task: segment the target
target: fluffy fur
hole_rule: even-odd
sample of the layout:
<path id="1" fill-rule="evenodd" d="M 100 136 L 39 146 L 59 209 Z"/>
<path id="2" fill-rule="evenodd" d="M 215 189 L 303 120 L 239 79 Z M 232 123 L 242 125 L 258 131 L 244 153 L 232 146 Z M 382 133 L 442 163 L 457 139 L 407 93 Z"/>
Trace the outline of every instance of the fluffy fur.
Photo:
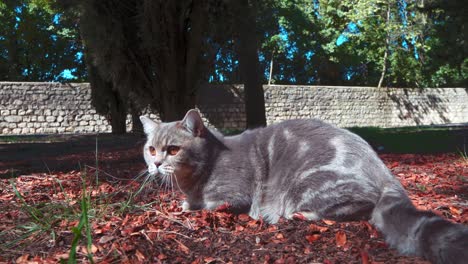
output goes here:
<path id="1" fill-rule="evenodd" d="M 177 186 L 188 198 L 182 205 L 183 210 L 215 209 L 226 203 L 234 213 L 247 213 L 254 219 L 261 217 L 271 223 L 276 223 L 280 217 L 291 218 L 297 213 L 310 220 L 331 219 L 340 221 L 369 220 L 384 234 L 388 243 L 399 250 L 402 254 L 422 256 L 435 263 L 462 263 L 468 259 L 468 228 L 445 220 L 428 211 L 419 211 L 412 204 L 400 183 L 392 175 L 368 144 L 358 136 L 348 131 L 315 119 L 286 121 L 263 128 L 248 131 L 236 136 L 226 137 L 205 127 L 197 110 L 190 110 L 182 121 L 167 123 L 156 123 L 145 117 L 141 117 L 148 139 L 143 151 L 150 174 L 162 178 L 164 182 Z M 175 147 L 178 153 L 168 153 Z"/>

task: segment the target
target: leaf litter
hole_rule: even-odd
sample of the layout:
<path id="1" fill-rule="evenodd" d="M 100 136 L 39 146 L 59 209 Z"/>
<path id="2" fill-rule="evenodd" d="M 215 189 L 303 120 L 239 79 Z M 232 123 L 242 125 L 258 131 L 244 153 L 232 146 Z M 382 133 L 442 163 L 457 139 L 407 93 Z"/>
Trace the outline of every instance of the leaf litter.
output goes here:
<path id="1" fill-rule="evenodd" d="M 204 210 L 190 213 L 181 212 L 180 205 L 184 197 L 179 193 L 152 186 L 138 193 L 141 181 L 116 180 L 106 174 L 128 179 L 132 170 L 136 176 L 145 164 L 141 161 L 122 164 L 125 168 L 103 166 L 102 172 L 90 166 L 80 170 L 46 173 L 28 173 L 11 180 L 1 179 L 0 187 L 0 262 L 35 263 L 55 263 L 69 258 L 73 236 L 72 228 L 78 226 L 80 213 L 80 198 L 83 194 L 83 181 L 85 181 L 90 203 L 88 213 L 91 231 L 91 246 L 87 248 L 85 237 L 80 240 L 76 255 L 77 262 L 89 262 L 88 252 L 95 263 L 138 263 L 142 262 L 159 263 L 428 263 L 419 258 L 400 256 L 395 250 L 389 249 L 383 238 L 375 228 L 366 221 L 340 223 L 329 220 L 314 221 L 294 220 L 281 220 L 277 225 L 268 225 L 260 219 L 256 220 L 244 214 L 234 216 L 222 208 L 212 212 Z M 468 168 L 466 160 L 454 154 L 422 155 L 405 154 L 401 155 L 386 154 L 380 156 L 407 190 L 412 201 L 420 209 L 431 210 L 455 222 L 468 224 Z M 131 154 L 116 150 L 104 153 L 107 159 L 117 158 Z M 131 155 L 140 155 L 139 151 Z M 75 155 L 74 159 L 81 159 Z"/>

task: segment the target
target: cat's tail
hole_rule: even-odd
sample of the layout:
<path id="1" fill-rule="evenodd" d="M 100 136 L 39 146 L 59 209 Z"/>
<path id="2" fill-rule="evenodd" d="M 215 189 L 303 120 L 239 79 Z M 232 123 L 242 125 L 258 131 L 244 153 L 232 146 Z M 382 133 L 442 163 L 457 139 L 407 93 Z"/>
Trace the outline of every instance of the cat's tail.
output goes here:
<path id="1" fill-rule="evenodd" d="M 433 263 L 444 264 L 455 264 L 468 263 L 468 226 L 453 223 L 440 217 L 433 213 L 428 211 L 421 211 L 416 209 L 404 191 L 400 186 L 385 187 L 381 196 L 372 213 L 371 221 L 384 235 L 388 243 L 402 254 L 422 256 Z"/>

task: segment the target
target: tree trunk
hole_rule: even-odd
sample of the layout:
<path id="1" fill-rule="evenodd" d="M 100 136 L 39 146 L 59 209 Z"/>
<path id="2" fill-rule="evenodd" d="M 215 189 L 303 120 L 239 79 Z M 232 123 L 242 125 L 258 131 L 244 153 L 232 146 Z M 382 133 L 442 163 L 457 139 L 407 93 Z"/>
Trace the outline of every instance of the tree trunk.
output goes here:
<path id="1" fill-rule="evenodd" d="M 97 113 L 104 115 L 111 125 L 113 134 L 122 134 L 126 133 L 126 118 L 128 106 L 127 105 L 128 95 L 123 97 L 110 81 L 105 81 L 99 73 L 98 68 L 91 63 L 87 50 L 85 50 L 85 61 L 87 65 L 88 76 L 91 86 L 91 102 Z"/>
<path id="2" fill-rule="evenodd" d="M 387 2 L 387 6 L 386 23 L 386 33 L 385 50 L 383 60 L 383 65 L 380 80 L 379 80 L 377 88 L 381 88 L 385 75 L 387 71 L 388 57 L 390 41 L 390 34 L 389 30 L 390 16 L 390 4 L 391 3 Z"/>
<path id="3" fill-rule="evenodd" d="M 112 134 L 125 134 L 126 132 L 126 124 L 127 108 L 125 103 L 121 98 L 117 91 L 114 91 L 114 95 L 113 102 L 110 103 L 110 121 L 112 129 Z"/>
<path id="4" fill-rule="evenodd" d="M 270 63 L 269 75 L 268 84 L 269 85 L 271 85 L 272 76 L 273 68 L 273 53 L 272 56 Z"/>
<path id="5" fill-rule="evenodd" d="M 16 19 L 15 15 L 10 15 L 10 11 L 5 13 L 7 19 L 3 23 L 9 27 L 11 31 L 9 32 L 5 32 L 7 35 L 5 39 L 7 52 L 8 70 L 6 78 L 10 81 L 17 81 L 21 79 L 21 69 L 18 54 L 18 34 L 16 30 L 12 30 L 16 23 Z M 15 1 L 6 1 L 7 10 L 13 10 L 19 6 Z"/>
<path id="6" fill-rule="evenodd" d="M 246 116 L 246 124 L 247 128 L 253 128 L 262 126 L 266 126 L 265 104 L 264 97 L 264 91 L 261 83 L 257 47 L 255 13 L 255 9 L 253 4 L 249 4 L 249 0 L 240 0 L 235 1 L 238 6 L 236 17 L 237 18 L 238 42 L 239 67 L 241 72 L 241 76 L 244 84 L 245 106 Z"/>
<path id="7" fill-rule="evenodd" d="M 166 12 L 173 14 L 171 18 L 167 22 L 167 36 L 165 40 L 166 49 L 165 58 L 161 61 L 165 61 L 163 77 L 161 81 L 161 96 L 160 117 L 163 122 L 168 122 L 180 120 L 184 117 L 187 111 L 195 106 L 195 90 L 200 77 L 200 57 L 202 53 L 203 35 L 207 19 L 202 1 L 191 1 L 190 14 L 179 14 L 183 2 L 174 1 L 167 5 Z M 190 24 L 190 30 L 186 29 L 186 23 Z"/>
<path id="8" fill-rule="evenodd" d="M 141 112 L 135 109 L 133 108 L 135 107 L 131 107 L 131 111 L 132 127 L 132 133 L 141 134 L 143 133 L 143 126 L 139 118 L 141 114 Z"/>

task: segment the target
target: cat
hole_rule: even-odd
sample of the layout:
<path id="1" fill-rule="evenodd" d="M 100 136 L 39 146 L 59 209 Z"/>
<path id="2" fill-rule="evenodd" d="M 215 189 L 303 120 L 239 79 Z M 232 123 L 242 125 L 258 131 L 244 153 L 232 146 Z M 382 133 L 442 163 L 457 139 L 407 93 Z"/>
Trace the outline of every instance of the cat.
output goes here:
<path id="1" fill-rule="evenodd" d="M 182 204 L 182 211 L 207 209 L 214 210 L 227 204 L 233 213 L 248 213 L 254 219 L 262 218 L 269 223 L 276 223 L 282 217 L 289 219 L 296 217 L 311 220 L 328 219 L 340 221 L 368 220 L 384 234 L 387 242 L 402 254 L 422 256 L 434 263 L 460 263 L 468 261 L 468 227 L 447 221 L 431 212 L 416 210 L 399 181 L 393 176 L 366 141 L 353 133 L 316 119 L 285 121 L 265 127 L 246 131 L 239 135 L 227 137 L 205 126 L 197 110 L 189 110 L 182 121 L 167 123 L 157 123 L 144 116 L 140 116 L 147 139 L 143 153 L 150 175 L 178 188 L 188 197 Z"/>

